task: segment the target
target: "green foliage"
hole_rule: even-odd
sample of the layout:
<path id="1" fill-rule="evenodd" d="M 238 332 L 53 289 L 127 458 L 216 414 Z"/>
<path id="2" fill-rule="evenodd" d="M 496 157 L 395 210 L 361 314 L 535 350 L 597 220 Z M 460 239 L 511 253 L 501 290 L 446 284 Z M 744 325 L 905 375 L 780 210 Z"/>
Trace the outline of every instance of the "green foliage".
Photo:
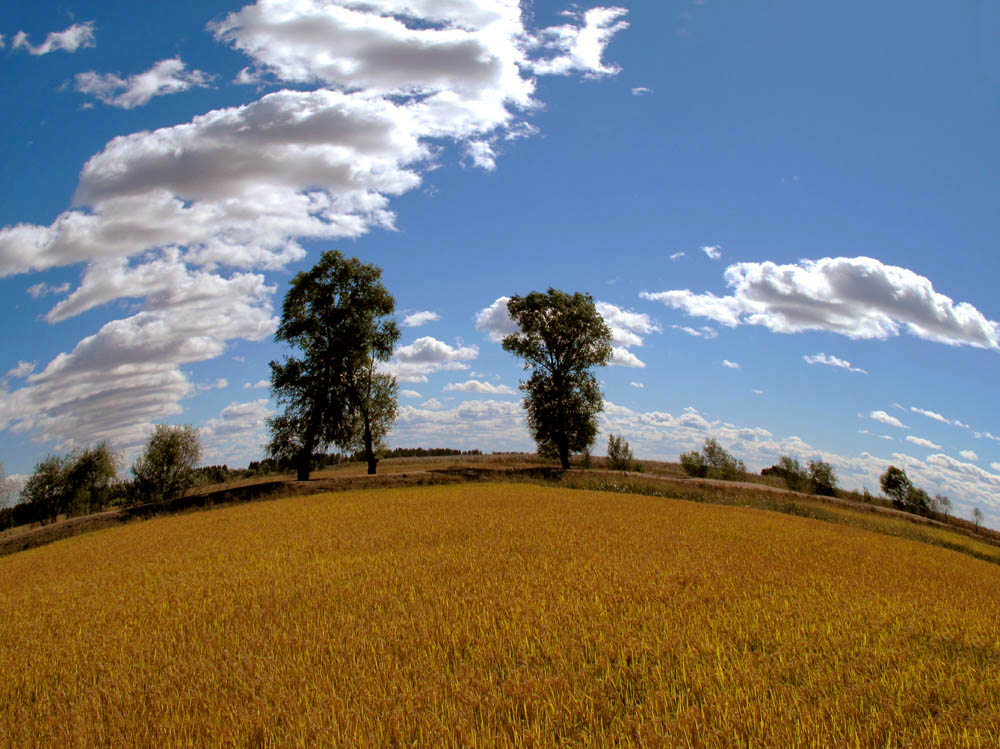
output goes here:
<path id="1" fill-rule="evenodd" d="M 714 437 L 706 439 L 701 451 L 690 451 L 680 455 L 681 466 L 686 473 L 693 477 L 709 478 L 727 480 L 740 480 L 746 476 L 746 465 L 722 447 Z"/>
<path id="2" fill-rule="evenodd" d="M 611 332 L 598 312 L 590 295 L 580 293 L 568 294 L 550 287 L 546 293 L 533 292 L 523 297 L 515 295 L 508 301 L 508 313 L 521 330 L 504 338 L 502 348 L 524 360 L 524 369 L 533 371 L 530 378 L 521 384 L 529 428 L 542 456 L 558 457 L 563 468 L 568 470 L 570 454 L 584 451 L 592 445 L 597 435 L 597 415 L 603 408 L 602 393 L 590 368 L 607 364 L 611 356 Z"/>
<path id="3" fill-rule="evenodd" d="M 143 453 L 133 464 L 132 502 L 152 502 L 167 501 L 181 496 L 195 481 L 195 468 L 200 459 L 201 452 L 199 432 L 191 425 L 177 426 L 158 424 Z"/>
<path id="4" fill-rule="evenodd" d="M 824 496 L 835 496 L 835 490 L 838 482 L 833 467 L 828 463 L 822 461 L 814 460 L 809 462 L 809 485 L 813 494 Z"/>
<path id="5" fill-rule="evenodd" d="M 73 455 L 66 476 L 68 488 L 73 497 L 72 506 L 74 513 L 85 513 L 97 511 L 105 507 L 109 502 L 112 485 L 117 477 L 116 458 L 105 441 Z"/>
<path id="6" fill-rule="evenodd" d="M 809 474 L 802 467 L 798 460 L 786 455 L 781 455 L 777 464 L 761 471 L 762 476 L 775 476 L 782 479 L 791 491 L 806 492 L 810 490 Z"/>
<path id="7" fill-rule="evenodd" d="M 897 509 L 907 510 L 907 496 L 913 485 L 903 469 L 890 465 L 887 469 L 880 477 L 880 485 L 883 491 L 893 502 Z"/>
<path id="8" fill-rule="evenodd" d="M 376 454 L 396 415 L 396 378 L 378 371 L 377 363 L 387 361 L 401 332 L 393 319 L 394 299 L 380 282 L 382 269 L 328 250 L 310 270 L 299 273 L 291 282 L 283 304 L 282 321 L 274 337 L 300 350 L 301 356 L 270 363 L 272 393 L 285 412 L 269 421 L 271 439 L 267 452 L 275 459 L 295 462 L 299 480 L 308 480 L 313 453 L 333 443 L 345 449 L 364 448 L 370 474 L 375 472 Z"/>
<path id="9" fill-rule="evenodd" d="M 49 455 L 37 464 L 22 490 L 22 501 L 36 507 L 40 517 L 55 522 L 60 514 L 66 513 L 70 508 L 73 498 L 67 478 L 71 460 L 67 456 Z"/>
<path id="10" fill-rule="evenodd" d="M 634 469 L 634 458 L 628 442 L 621 436 L 617 436 L 613 433 L 609 435 L 607 451 L 609 467 L 613 470 L 629 471 Z"/>

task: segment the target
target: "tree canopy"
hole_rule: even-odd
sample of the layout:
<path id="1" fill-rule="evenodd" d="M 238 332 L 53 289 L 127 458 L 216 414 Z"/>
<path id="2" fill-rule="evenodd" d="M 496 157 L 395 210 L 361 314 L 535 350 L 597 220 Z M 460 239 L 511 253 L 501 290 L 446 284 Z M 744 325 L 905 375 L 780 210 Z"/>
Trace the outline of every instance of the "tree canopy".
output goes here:
<path id="1" fill-rule="evenodd" d="M 171 425 L 157 424 L 143 452 L 133 465 L 132 469 L 134 480 L 131 487 L 134 501 L 143 502 L 168 501 L 181 496 L 194 482 L 194 470 L 202 457 L 199 431 L 191 425 Z"/>
<path id="2" fill-rule="evenodd" d="M 378 370 L 378 362 L 387 361 L 401 332 L 393 317 L 394 299 L 380 282 L 382 269 L 334 251 L 325 251 L 316 265 L 293 278 L 284 300 L 281 323 L 274 337 L 301 351 L 301 356 L 287 356 L 283 362 L 271 361 L 271 387 L 277 401 L 284 406 L 284 413 L 269 420 L 271 440 L 267 450 L 272 457 L 293 460 L 299 480 L 309 480 L 313 453 L 334 444 L 346 449 L 364 449 L 369 473 L 376 473 L 376 451 L 395 420 L 397 387 L 395 377 Z"/>
<path id="3" fill-rule="evenodd" d="M 598 312 L 590 295 L 577 292 L 571 295 L 550 287 L 547 293 L 533 292 L 523 297 L 515 295 L 508 302 L 508 313 L 521 330 L 503 338 L 503 348 L 524 360 L 524 368 L 532 371 L 531 377 L 519 387 L 525 393 L 524 404 L 529 428 L 541 454 L 558 458 L 564 470 L 569 468 L 569 454 L 590 448 L 598 434 L 597 415 L 603 408 L 602 393 L 590 368 L 607 364 L 611 356 L 611 332 Z"/>

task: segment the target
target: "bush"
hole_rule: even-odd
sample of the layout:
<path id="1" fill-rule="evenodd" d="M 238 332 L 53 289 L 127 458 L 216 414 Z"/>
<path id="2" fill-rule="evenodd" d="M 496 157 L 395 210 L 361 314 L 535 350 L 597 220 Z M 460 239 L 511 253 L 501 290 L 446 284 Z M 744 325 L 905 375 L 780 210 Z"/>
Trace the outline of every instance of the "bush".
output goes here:
<path id="1" fill-rule="evenodd" d="M 617 470 L 628 471 L 633 469 L 634 463 L 634 458 L 628 442 L 622 437 L 612 433 L 609 435 L 607 452 L 609 468 L 613 470 Z"/>
<path id="2" fill-rule="evenodd" d="M 744 478 L 747 472 L 744 463 L 720 446 L 715 438 L 707 438 L 700 453 L 695 451 L 680 454 L 680 460 L 683 470 L 691 476 L 728 480 L 738 480 Z"/>
<path id="3" fill-rule="evenodd" d="M 38 463 L 22 490 L 22 501 L 31 506 L 42 522 L 46 519 L 54 523 L 60 514 L 68 513 L 73 497 L 69 487 L 68 476 L 70 464 L 69 458 L 65 456 L 50 455 Z"/>
<path id="4" fill-rule="evenodd" d="M 761 471 L 761 476 L 776 476 L 784 481 L 788 489 L 794 491 L 805 492 L 810 490 L 809 476 L 798 460 L 786 455 L 782 455 L 777 464 Z"/>
<path id="5" fill-rule="evenodd" d="M 171 426 L 159 424 L 155 429 L 142 455 L 133 464 L 132 503 L 168 501 L 180 496 L 194 483 L 195 475 L 194 470 L 200 459 L 200 438 L 197 430 L 191 426 Z"/>
<path id="6" fill-rule="evenodd" d="M 828 463 L 821 461 L 810 461 L 809 466 L 809 485 L 813 494 L 825 496 L 835 496 L 835 490 L 838 482 L 833 467 Z"/>

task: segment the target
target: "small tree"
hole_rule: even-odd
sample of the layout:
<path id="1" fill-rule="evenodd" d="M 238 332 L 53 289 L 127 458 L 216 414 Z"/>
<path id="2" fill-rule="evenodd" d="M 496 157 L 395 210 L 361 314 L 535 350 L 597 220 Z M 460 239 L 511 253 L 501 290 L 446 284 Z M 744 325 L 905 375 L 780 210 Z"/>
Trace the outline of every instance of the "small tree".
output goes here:
<path id="1" fill-rule="evenodd" d="M 892 499 L 894 505 L 899 509 L 907 509 L 907 496 L 913 485 L 903 469 L 890 465 L 887 469 L 880 477 L 880 484 L 883 492 Z"/>
<path id="2" fill-rule="evenodd" d="M 563 469 L 570 469 L 569 454 L 583 451 L 593 444 L 598 431 L 597 415 L 603 408 L 602 394 L 591 369 L 608 363 L 612 355 L 610 330 L 598 312 L 590 295 L 580 293 L 568 294 L 550 287 L 547 293 L 533 292 L 524 297 L 515 295 L 508 302 L 508 313 L 521 331 L 503 338 L 503 349 L 525 360 L 523 368 L 533 370 L 529 380 L 521 383 L 529 428 L 537 444 L 539 454 L 558 458 Z"/>
<path id="3" fill-rule="evenodd" d="M 912 485 L 907 492 L 906 499 L 906 505 L 904 509 L 915 514 L 928 515 L 932 510 L 932 500 L 926 491 Z"/>
<path id="4" fill-rule="evenodd" d="M 54 523 L 60 514 L 67 513 L 74 498 L 67 477 L 70 461 L 66 456 L 49 455 L 37 464 L 33 473 L 28 479 L 22 491 L 22 500 L 36 507 L 38 517 L 45 518 Z"/>
<path id="5" fill-rule="evenodd" d="M 934 504 L 937 511 L 948 517 L 953 507 L 953 503 L 946 495 L 936 494 L 934 498 Z"/>
<path id="6" fill-rule="evenodd" d="M 633 469 L 634 463 L 634 458 L 628 442 L 621 436 L 617 436 L 613 433 L 609 435 L 607 451 L 609 466 L 612 470 L 617 470 L 628 471 Z"/>
<path id="7" fill-rule="evenodd" d="M 984 519 L 984 514 L 980 508 L 977 507 L 972 510 L 972 519 L 977 531 L 981 525 Z"/>
<path id="8" fill-rule="evenodd" d="M 835 489 L 837 485 L 837 479 L 833 467 L 828 463 L 821 461 L 814 460 L 809 462 L 809 482 L 812 493 L 824 496 L 835 496 Z"/>
<path id="9" fill-rule="evenodd" d="M 133 486 L 134 500 L 141 502 L 168 501 L 180 496 L 194 483 L 194 470 L 200 460 L 201 452 L 199 432 L 191 425 L 177 426 L 158 424 L 140 457 L 135 462 L 132 469 L 134 477 Z"/>
<path id="10" fill-rule="evenodd" d="M 102 509 L 107 504 L 111 485 L 117 477 L 116 457 L 105 441 L 86 449 L 72 456 L 66 474 L 67 487 L 72 496 L 72 501 L 76 512 L 90 512 Z"/>

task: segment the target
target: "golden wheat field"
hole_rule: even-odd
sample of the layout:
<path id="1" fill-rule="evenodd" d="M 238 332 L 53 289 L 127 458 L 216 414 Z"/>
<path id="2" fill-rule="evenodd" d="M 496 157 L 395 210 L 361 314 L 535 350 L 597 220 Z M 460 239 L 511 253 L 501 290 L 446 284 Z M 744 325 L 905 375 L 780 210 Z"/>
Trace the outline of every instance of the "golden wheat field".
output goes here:
<path id="1" fill-rule="evenodd" d="M 943 549 L 842 526 L 755 510 L 630 495 L 503 484 L 354 492 L 288 499 L 170 517 L 85 535 L 0 560 L 0 740 L 10 745 L 271 746 L 441 745 L 840 746 L 997 746 L 1000 730 L 1000 567 Z"/>

